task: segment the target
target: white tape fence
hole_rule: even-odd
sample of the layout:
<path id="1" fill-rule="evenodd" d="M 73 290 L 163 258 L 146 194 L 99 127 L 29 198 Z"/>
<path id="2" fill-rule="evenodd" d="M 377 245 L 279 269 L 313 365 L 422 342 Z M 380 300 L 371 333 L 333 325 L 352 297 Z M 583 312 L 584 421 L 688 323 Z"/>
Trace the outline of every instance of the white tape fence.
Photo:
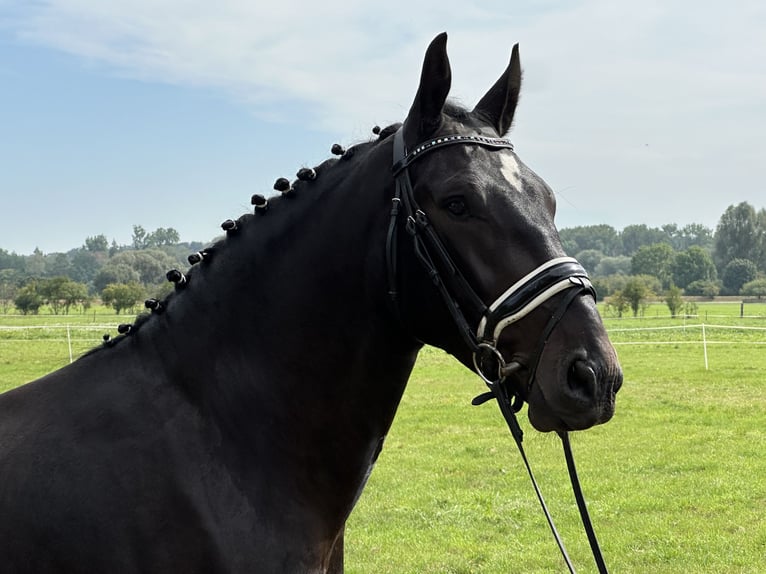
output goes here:
<path id="1" fill-rule="evenodd" d="M 766 345 L 766 327 L 760 327 L 737 325 L 725 325 L 702 323 L 665 326 L 607 329 L 613 344 L 617 347 L 623 345 L 702 345 L 705 370 L 709 370 L 708 345 Z M 725 337 L 715 337 L 716 331 L 728 333 Z"/>
<path id="2" fill-rule="evenodd" d="M 608 328 L 607 330 L 615 347 L 631 345 L 701 345 L 706 369 L 709 369 L 708 346 L 732 344 L 762 346 L 766 345 L 766 327 L 701 323 L 648 327 Z M 63 324 L 16 326 L 0 326 L 0 359 L 13 360 L 14 356 L 7 356 L 15 352 L 10 343 L 17 342 L 47 342 L 51 344 L 62 343 L 62 359 L 68 355 L 70 363 L 86 351 L 102 343 L 104 333 L 116 335 L 117 322 L 109 324 Z M 133 320 L 133 316 L 123 316 L 119 322 Z"/>
<path id="3" fill-rule="evenodd" d="M 0 359 L 13 361 L 16 357 L 12 355 L 18 353 L 18 347 L 14 347 L 14 343 L 44 343 L 54 345 L 58 343 L 65 344 L 70 364 L 86 351 L 93 348 L 102 343 L 104 334 L 116 335 L 117 322 L 113 324 L 61 324 L 14 326 L 0 326 Z M 134 317 L 123 317 L 124 320 L 130 320 Z"/>

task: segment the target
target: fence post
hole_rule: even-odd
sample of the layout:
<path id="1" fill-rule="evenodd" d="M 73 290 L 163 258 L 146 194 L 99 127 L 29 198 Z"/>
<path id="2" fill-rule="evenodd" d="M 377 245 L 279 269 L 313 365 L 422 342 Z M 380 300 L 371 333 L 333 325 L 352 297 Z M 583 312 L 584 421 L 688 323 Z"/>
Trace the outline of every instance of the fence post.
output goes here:
<path id="1" fill-rule="evenodd" d="M 69 355 L 70 365 L 73 361 L 73 357 L 71 340 L 70 327 L 67 323 L 67 339 L 68 345 Z"/>
<path id="2" fill-rule="evenodd" d="M 708 358 L 706 340 L 706 336 L 705 325 L 706 324 L 702 323 L 702 331 L 703 347 L 704 359 L 705 369 L 707 372 L 708 368 Z"/>

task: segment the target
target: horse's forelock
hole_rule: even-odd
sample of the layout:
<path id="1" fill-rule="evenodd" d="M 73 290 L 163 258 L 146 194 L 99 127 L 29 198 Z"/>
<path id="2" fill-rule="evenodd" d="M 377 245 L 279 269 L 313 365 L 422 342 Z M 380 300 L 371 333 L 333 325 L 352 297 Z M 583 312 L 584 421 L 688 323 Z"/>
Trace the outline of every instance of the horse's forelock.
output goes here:
<path id="1" fill-rule="evenodd" d="M 465 122 L 472 118 L 471 111 L 466 108 L 461 104 L 453 100 L 447 100 L 443 108 L 443 113 L 449 117 L 458 121 Z"/>

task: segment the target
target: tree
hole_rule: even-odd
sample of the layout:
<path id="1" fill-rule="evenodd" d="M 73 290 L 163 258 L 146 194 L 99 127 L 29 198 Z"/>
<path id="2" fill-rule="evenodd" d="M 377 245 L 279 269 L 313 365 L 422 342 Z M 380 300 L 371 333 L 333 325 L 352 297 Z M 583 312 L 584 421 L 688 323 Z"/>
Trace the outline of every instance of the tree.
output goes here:
<path id="1" fill-rule="evenodd" d="M 691 246 L 686 250 L 676 253 L 671 269 L 673 283 L 684 289 L 692 282 L 701 280 L 706 281 L 714 281 L 718 278 L 715 266 L 711 257 L 704 249 L 698 246 Z"/>
<path id="2" fill-rule="evenodd" d="M 96 291 L 100 292 L 108 285 L 114 283 L 119 283 L 123 284 L 136 283 L 140 282 L 140 276 L 130 265 L 123 263 L 115 263 L 111 262 L 102 267 L 95 276 L 93 280 L 93 284 Z"/>
<path id="3" fill-rule="evenodd" d="M 757 270 L 755 265 L 751 260 L 738 258 L 732 260 L 725 266 L 722 277 L 724 286 L 730 294 L 737 295 L 744 284 L 755 279 L 757 275 Z"/>
<path id="4" fill-rule="evenodd" d="M 665 293 L 665 301 L 670 311 L 672 317 L 676 317 L 684 302 L 682 296 L 683 290 L 671 283 L 671 285 Z"/>
<path id="5" fill-rule="evenodd" d="M 629 276 L 631 272 L 631 259 L 630 257 L 619 255 L 621 256 L 607 257 L 603 257 L 594 270 L 594 275 L 601 276 L 608 276 L 617 274 Z"/>
<path id="6" fill-rule="evenodd" d="M 724 269 L 729 262 L 735 259 L 746 259 L 754 262 L 761 260 L 764 247 L 764 236 L 766 230 L 762 229 L 761 219 L 752 206 L 745 201 L 737 205 L 730 205 L 721 217 L 715 232 L 714 245 L 714 258 L 719 271 Z M 766 215 L 762 218 L 766 222 Z"/>
<path id="7" fill-rule="evenodd" d="M 88 299 L 88 293 L 86 285 L 73 281 L 69 278 L 64 276 L 60 276 L 40 281 L 38 284 L 37 291 L 54 314 L 64 313 L 69 314 L 70 308 L 75 305 L 84 305 Z"/>
<path id="8" fill-rule="evenodd" d="M 139 274 L 139 281 L 145 285 L 151 285 L 163 280 L 166 272 L 178 264 L 172 257 L 157 249 L 146 249 L 135 251 L 124 251 L 117 254 L 110 260 L 110 266 L 121 264 L 126 265 Z"/>
<path id="9" fill-rule="evenodd" d="M 614 228 L 608 225 L 602 224 L 601 225 L 581 226 L 562 229 L 559 234 L 563 245 L 566 252 L 573 254 L 588 249 L 592 249 L 597 250 L 608 256 L 619 255 L 622 250 L 622 246 L 619 234 Z"/>
<path id="10" fill-rule="evenodd" d="M 170 259 L 174 262 L 173 266 L 182 269 L 186 268 L 188 265 L 188 254 L 201 251 L 208 244 L 201 242 L 180 242 L 172 245 L 164 245 L 160 247 L 161 251 L 170 257 Z"/>
<path id="11" fill-rule="evenodd" d="M 720 293 L 720 286 L 717 281 L 701 280 L 690 282 L 685 289 L 685 293 L 688 295 L 699 296 L 704 296 L 712 299 Z"/>
<path id="12" fill-rule="evenodd" d="M 622 292 L 622 296 L 626 298 L 633 313 L 634 317 L 638 316 L 640 310 L 642 310 L 646 304 L 646 300 L 650 297 L 654 295 L 651 285 L 652 283 L 651 279 L 644 276 L 633 276 L 627 282 Z"/>
<path id="13" fill-rule="evenodd" d="M 659 243 L 640 247 L 633 257 L 631 267 L 633 275 L 651 275 L 658 278 L 664 287 L 669 285 L 672 274 L 671 270 L 675 257 L 675 253 L 668 243 Z"/>
<path id="14" fill-rule="evenodd" d="M 10 253 L 6 250 L 0 248 L 0 270 L 9 269 L 13 269 L 19 271 L 23 271 L 25 267 L 25 261 L 23 256 L 19 255 L 14 252 Z"/>
<path id="15" fill-rule="evenodd" d="M 69 314 L 70 308 L 73 306 L 78 305 L 85 309 L 90 308 L 90 298 L 88 295 L 88 290 L 87 285 L 70 280 L 62 286 L 60 294 L 61 300 L 63 304 L 64 313 Z"/>
<path id="16" fill-rule="evenodd" d="M 68 277 L 60 276 L 48 279 L 37 282 L 37 293 L 42 297 L 43 303 L 48 305 L 53 314 L 59 314 L 63 305 L 60 304 L 60 290 L 62 285 L 69 280 Z"/>
<path id="17" fill-rule="evenodd" d="M 596 290 L 599 299 L 608 297 L 622 290 L 627 282 L 629 276 L 626 274 L 614 274 L 610 275 L 594 277 L 592 281 L 593 285 Z"/>
<path id="18" fill-rule="evenodd" d="M 674 239 L 678 235 L 679 231 L 677 224 L 673 223 L 668 224 L 664 224 L 660 226 L 660 229 L 665 236 L 664 241 L 668 242 L 673 248 L 677 250 L 675 246 Z M 659 240 L 661 241 L 656 242 L 663 242 L 663 240 Z"/>
<path id="19" fill-rule="evenodd" d="M 623 247 L 623 253 L 628 256 L 631 256 L 638 252 L 640 248 L 647 246 L 663 243 L 670 243 L 670 236 L 665 231 L 655 228 L 650 228 L 643 223 L 638 225 L 630 225 L 625 227 L 620 234 Z"/>
<path id="20" fill-rule="evenodd" d="M 760 278 L 748 282 L 743 285 L 740 291 L 742 295 L 750 296 L 754 296 L 760 299 L 766 296 L 766 278 Z"/>
<path id="21" fill-rule="evenodd" d="M 604 256 L 602 252 L 594 249 L 589 249 L 578 252 L 575 257 L 591 275 L 593 274 L 598 264 Z"/>
<path id="22" fill-rule="evenodd" d="M 760 238 L 760 245 L 759 254 L 755 260 L 756 265 L 760 271 L 766 273 L 766 209 L 763 208 L 758 211 L 756 222 L 759 230 Z"/>
<path id="23" fill-rule="evenodd" d="M 696 223 L 692 223 L 686 225 L 676 232 L 672 238 L 672 246 L 679 251 L 687 249 L 693 246 L 697 246 L 706 249 L 711 249 L 713 246 L 713 231 L 709 228 L 701 224 Z"/>
<path id="24" fill-rule="evenodd" d="M 628 300 L 621 291 L 617 291 L 611 296 L 606 298 L 605 303 L 605 309 L 607 313 L 617 316 L 618 318 L 622 318 L 624 314 L 630 306 L 630 304 Z"/>
<path id="25" fill-rule="evenodd" d="M 145 296 L 145 292 L 143 286 L 138 283 L 135 282 L 127 284 L 111 284 L 106 286 L 101 293 L 101 297 L 104 304 L 113 307 L 118 315 L 123 310 L 134 308 Z"/>
<path id="26" fill-rule="evenodd" d="M 133 225 L 132 244 L 133 248 L 137 250 L 145 249 L 147 246 L 146 240 L 147 234 L 146 230 L 140 225 Z"/>
<path id="27" fill-rule="evenodd" d="M 148 234 L 146 240 L 146 248 L 152 248 L 173 245 L 179 242 L 180 236 L 176 230 L 172 228 L 157 228 L 156 230 Z"/>
<path id="28" fill-rule="evenodd" d="M 106 257 L 106 252 L 92 251 L 84 249 L 78 249 L 72 256 L 72 268 L 69 276 L 75 281 L 82 283 L 87 284 L 94 280 L 97 273 L 101 268 Z"/>
<path id="29" fill-rule="evenodd" d="M 45 258 L 42 252 L 39 248 L 35 248 L 33 254 L 24 258 L 24 268 L 25 274 L 29 277 L 43 277 L 45 273 Z"/>
<path id="30" fill-rule="evenodd" d="M 45 270 L 46 276 L 50 277 L 69 276 L 72 269 L 71 263 L 68 256 L 63 253 L 52 253 L 45 256 Z"/>
<path id="31" fill-rule="evenodd" d="M 43 303 L 43 299 L 37 291 L 37 287 L 36 282 L 32 281 L 20 289 L 17 293 L 14 299 L 14 305 L 23 315 L 32 314 L 37 314 Z"/>
<path id="32" fill-rule="evenodd" d="M 109 246 L 108 241 L 105 235 L 101 234 L 93 237 L 86 237 L 85 241 L 84 246 L 87 251 L 92 253 L 99 252 L 106 252 Z"/>
<path id="33" fill-rule="evenodd" d="M 142 250 L 177 244 L 181 238 L 179 234 L 174 228 L 158 228 L 152 232 L 147 232 L 141 225 L 133 225 L 132 245 L 134 250 Z"/>
<path id="34" fill-rule="evenodd" d="M 18 292 L 19 288 L 20 272 L 15 269 L 0 269 L 0 310 L 3 314 L 7 314 Z"/>

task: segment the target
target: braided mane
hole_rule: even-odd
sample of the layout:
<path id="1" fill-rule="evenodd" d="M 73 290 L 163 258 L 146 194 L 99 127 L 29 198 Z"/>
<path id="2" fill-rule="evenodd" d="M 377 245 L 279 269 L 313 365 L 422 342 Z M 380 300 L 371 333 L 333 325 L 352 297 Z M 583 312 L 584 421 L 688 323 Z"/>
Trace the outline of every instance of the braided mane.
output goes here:
<path id="1" fill-rule="evenodd" d="M 367 153 L 398 130 L 401 124 L 395 123 L 381 129 L 376 126 L 372 132 L 378 136 L 368 141 L 359 143 L 345 149 L 335 143 L 332 148 L 332 153 L 340 157 L 329 158 L 313 168 L 301 168 L 292 182 L 284 178 L 278 178 L 274 187 L 277 193 L 267 197 L 260 195 L 253 195 L 254 213 L 246 213 L 233 220 L 226 220 L 222 225 L 225 235 L 200 251 L 189 256 L 191 267 L 184 273 L 178 270 L 170 270 L 167 275 L 168 280 L 175 283 L 175 289 L 162 299 L 148 299 L 145 306 L 152 311 L 139 314 L 133 324 L 125 324 L 118 326 L 119 335 L 113 338 L 105 333 L 103 345 L 86 352 L 86 356 L 105 348 L 113 347 L 135 333 L 156 316 L 165 312 L 172 300 L 180 296 L 183 291 L 193 287 L 196 278 L 205 271 L 205 267 L 209 261 L 230 248 L 235 237 L 258 224 L 258 219 L 289 209 L 289 205 L 300 195 L 332 190 Z M 323 186 L 317 191 L 317 181 Z"/>

